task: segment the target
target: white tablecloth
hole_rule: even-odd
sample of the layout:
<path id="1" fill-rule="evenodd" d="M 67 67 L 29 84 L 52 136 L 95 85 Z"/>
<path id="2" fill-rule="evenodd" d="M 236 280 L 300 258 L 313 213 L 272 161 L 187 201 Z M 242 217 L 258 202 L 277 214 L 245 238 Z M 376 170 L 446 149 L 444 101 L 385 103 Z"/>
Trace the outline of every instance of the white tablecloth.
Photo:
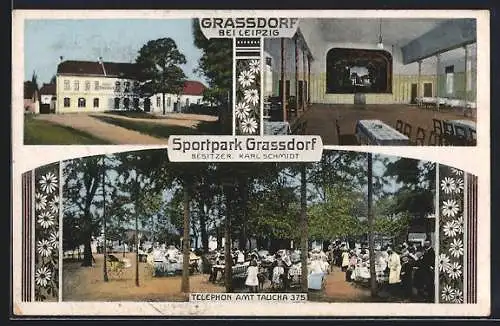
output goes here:
<path id="1" fill-rule="evenodd" d="M 291 134 L 290 124 L 288 122 L 276 121 L 264 121 L 264 135 L 286 135 Z"/>
<path id="2" fill-rule="evenodd" d="M 409 138 L 403 134 L 386 124 L 379 120 L 359 120 L 356 126 L 356 136 L 360 144 L 371 145 L 409 145 Z"/>

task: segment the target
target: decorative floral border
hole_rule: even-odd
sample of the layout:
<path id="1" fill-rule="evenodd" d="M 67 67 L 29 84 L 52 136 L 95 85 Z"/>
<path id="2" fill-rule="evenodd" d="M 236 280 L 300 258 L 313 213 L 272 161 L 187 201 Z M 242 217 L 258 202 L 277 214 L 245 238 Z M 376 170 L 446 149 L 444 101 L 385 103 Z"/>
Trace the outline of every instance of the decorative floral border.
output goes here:
<path id="1" fill-rule="evenodd" d="M 236 70 L 235 74 L 236 82 L 236 88 L 235 109 L 234 113 L 236 121 L 236 135 L 260 135 L 260 123 L 261 85 L 261 59 L 236 59 Z"/>
<path id="2" fill-rule="evenodd" d="M 464 303 L 464 298 L 464 248 L 465 237 L 464 222 L 464 171 L 439 164 L 439 258 L 439 303 Z"/>
<path id="3" fill-rule="evenodd" d="M 41 167 L 35 170 L 35 196 L 34 200 L 35 220 L 35 301 L 53 301 L 58 299 L 59 279 L 59 241 L 60 237 L 59 226 L 60 194 L 59 177 L 59 162 Z"/>

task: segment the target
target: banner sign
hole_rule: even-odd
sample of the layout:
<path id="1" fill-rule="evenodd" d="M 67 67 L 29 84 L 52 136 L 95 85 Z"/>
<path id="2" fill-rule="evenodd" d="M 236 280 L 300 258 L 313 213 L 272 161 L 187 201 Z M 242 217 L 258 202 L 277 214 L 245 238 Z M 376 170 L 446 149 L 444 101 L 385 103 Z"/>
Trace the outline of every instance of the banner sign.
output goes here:
<path id="1" fill-rule="evenodd" d="M 214 17 L 210 18 L 199 18 L 200 28 L 207 39 L 216 38 L 288 38 L 292 38 L 298 29 L 299 18 L 275 17 L 229 17 L 227 18 Z"/>
<path id="2" fill-rule="evenodd" d="M 269 302 L 296 303 L 307 302 L 307 293 L 191 293 L 189 296 L 189 302 L 225 303 L 252 302 Z"/>
<path id="3" fill-rule="evenodd" d="M 295 162 L 316 162 L 321 160 L 322 152 L 322 142 L 321 137 L 317 136 L 245 136 L 170 136 L 168 142 L 168 156 L 170 161 L 175 162 L 278 162 L 282 161 Z"/>

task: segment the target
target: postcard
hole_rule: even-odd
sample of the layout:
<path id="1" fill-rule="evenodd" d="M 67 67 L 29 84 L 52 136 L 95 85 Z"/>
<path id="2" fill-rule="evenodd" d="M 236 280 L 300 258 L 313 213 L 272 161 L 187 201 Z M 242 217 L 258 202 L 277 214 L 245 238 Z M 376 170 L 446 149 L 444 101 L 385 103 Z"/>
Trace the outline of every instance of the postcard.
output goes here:
<path id="1" fill-rule="evenodd" d="M 12 264 L 14 317 L 95 315 L 161 317 L 194 316 L 319 316 L 487 316 L 490 310 L 489 23 L 488 11 L 470 10 L 424 11 L 383 10 L 325 11 L 209 11 L 130 10 L 114 11 L 40 11 L 18 10 L 13 12 L 13 165 Z"/>

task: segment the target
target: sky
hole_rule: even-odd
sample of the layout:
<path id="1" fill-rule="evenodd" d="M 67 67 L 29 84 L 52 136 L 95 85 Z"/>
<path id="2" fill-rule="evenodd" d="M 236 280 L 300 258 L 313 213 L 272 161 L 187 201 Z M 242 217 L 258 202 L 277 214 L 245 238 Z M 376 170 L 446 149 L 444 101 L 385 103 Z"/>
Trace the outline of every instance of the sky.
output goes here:
<path id="1" fill-rule="evenodd" d="M 24 76 L 25 80 L 30 80 L 34 70 L 37 74 L 39 84 L 48 83 L 52 76 L 56 74 L 59 57 L 63 56 L 65 60 L 97 60 L 101 55 L 104 61 L 121 62 L 134 62 L 139 50 L 147 41 L 165 37 L 169 37 L 173 39 L 182 53 L 186 56 L 187 63 L 182 67 L 188 79 L 206 81 L 193 72 L 202 53 L 193 44 L 191 19 L 147 19 L 97 19 L 75 20 L 70 19 L 56 20 L 47 20 L 26 20 L 24 42 L 25 68 Z"/>

